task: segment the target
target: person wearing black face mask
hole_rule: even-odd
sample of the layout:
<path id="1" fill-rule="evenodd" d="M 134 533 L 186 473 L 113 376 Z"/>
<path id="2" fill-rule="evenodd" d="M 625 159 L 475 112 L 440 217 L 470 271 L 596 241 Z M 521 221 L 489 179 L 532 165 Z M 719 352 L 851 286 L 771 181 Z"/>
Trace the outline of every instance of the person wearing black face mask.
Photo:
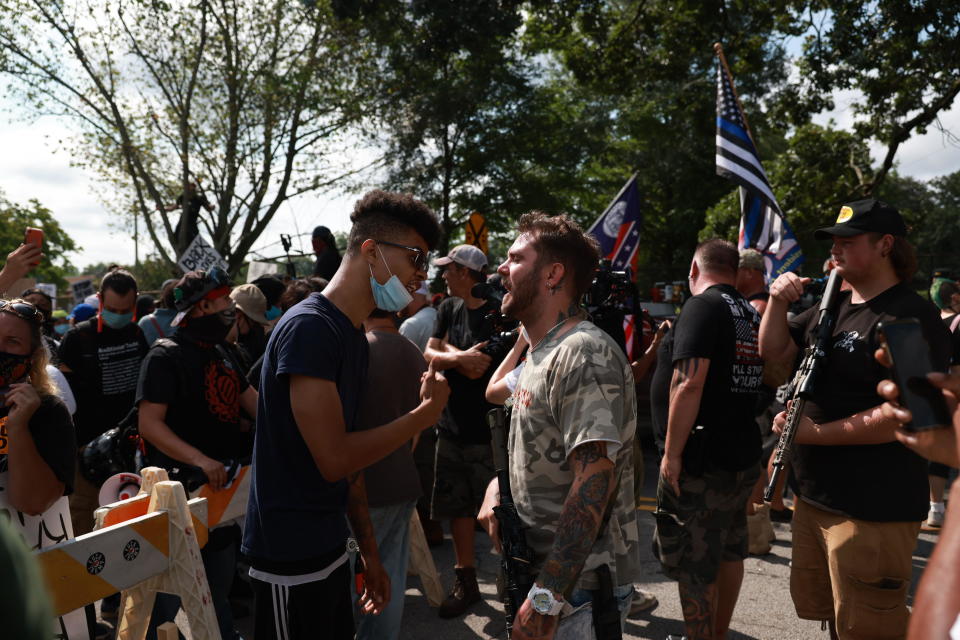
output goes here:
<path id="1" fill-rule="evenodd" d="M 170 338 L 159 338 L 151 348 L 141 368 L 137 394 L 140 433 L 147 445 L 149 463 L 169 469 L 172 479 L 179 479 L 174 469 L 197 467 L 205 474 L 213 490 L 221 489 L 228 480 L 223 461 L 249 457 L 253 445 L 240 428 L 241 409 L 251 416 L 256 416 L 257 393 L 219 348 L 236 322 L 236 309 L 230 297 L 230 286 L 226 274 L 216 268 L 210 272 L 188 272 L 174 287 L 175 306 L 179 313 L 172 320 L 178 331 Z M 231 523 L 211 530 L 209 541 L 202 554 L 222 637 L 228 639 L 236 637 L 227 597 L 235 568 L 239 526 Z M 178 604 L 167 595 L 155 611 L 153 623 L 158 624 L 174 619 Z"/>

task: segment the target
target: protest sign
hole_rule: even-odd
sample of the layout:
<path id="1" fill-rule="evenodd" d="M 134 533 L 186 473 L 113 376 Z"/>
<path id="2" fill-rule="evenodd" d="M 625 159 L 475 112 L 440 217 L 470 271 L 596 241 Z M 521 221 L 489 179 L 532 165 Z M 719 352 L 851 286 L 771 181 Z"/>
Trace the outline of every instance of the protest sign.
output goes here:
<path id="1" fill-rule="evenodd" d="M 208 243 L 204 240 L 202 236 L 197 235 L 185 251 L 180 257 L 178 261 L 178 266 L 185 272 L 202 270 L 209 271 L 214 267 L 219 267 L 224 270 L 227 270 L 227 265 L 220 254 Z"/>

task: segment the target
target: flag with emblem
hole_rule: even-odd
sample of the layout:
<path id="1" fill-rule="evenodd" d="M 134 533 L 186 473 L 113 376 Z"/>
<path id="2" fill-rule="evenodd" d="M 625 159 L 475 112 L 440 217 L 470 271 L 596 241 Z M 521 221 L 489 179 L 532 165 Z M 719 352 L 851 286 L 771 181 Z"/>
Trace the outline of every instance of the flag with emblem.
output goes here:
<path id="1" fill-rule="evenodd" d="M 636 182 L 636 173 L 628 181 L 604 212 L 593 224 L 588 231 L 599 243 L 601 256 L 610 260 L 613 270 L 625 270 L 628 266 L 633 267 L 639 244 L 640 228 L 641 224 L 639 194 Z"/>
<path id="2" fill-rule="evenodd" d="M 730 180 L 739 186 L 741 213 L 738 245 L 740 249 L 753 248 L 763 253 L 767 280 L 770 281 L 785 272 L 796 270 L 803 262 L 804 258 L 795 235 L 786 220 L 773 192 L 758 155 L 744 115 L 736 96 L 732 78 L 721 50 L 717 48 L 720 61 L 718 68 L 716 154 L 716 170 L 718 175 Z"/>
<path id="3" fill-rule="evenodd" d="M 618 271 L 626 270 L 629 266 L 632 272 L 631 279 L 635 278 L 641 223 L 639 194 L 635 172 L 604 212 L 593 224 L 588 231 L 598 242 L 601 256 L 610 260 L 612 269 Z M 633 359 L 635 322 L 633 315 L 627 315 L 624 320 L 625 343 L 628 357 Z"/>

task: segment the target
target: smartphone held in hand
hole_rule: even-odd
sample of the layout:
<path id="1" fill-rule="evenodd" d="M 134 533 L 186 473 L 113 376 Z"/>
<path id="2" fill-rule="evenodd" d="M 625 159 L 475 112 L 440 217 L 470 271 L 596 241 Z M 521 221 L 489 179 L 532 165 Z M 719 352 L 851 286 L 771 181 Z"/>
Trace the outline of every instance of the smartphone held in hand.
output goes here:
<path id="1" fill-rule="evenodd" d="M 44 233 L 42 229 L 27 227 L 24 234 L 24 244 L 30 244 L 35 246 L 38 248 L 42 248 Z M 37 266 L 41 263 L 39 261 L 32 263 L 32 266 Z"/>
<path id="2" fill-rule="evenodd" d="M 905 430 L 916 431 L 947 427 L 951 426 L 951 418 L 942 392 L 927 379 L 926 375 L 934 370 L 931 362 L 929 345 L 924 337 L 920 323 L 915 318 L 907 318 L 879 324 L 879 329 L 883 346 L 892 363 L 892 377 L 900 390 L 900 403 L 912 413 L 913 420 L 903 426 Z"/>

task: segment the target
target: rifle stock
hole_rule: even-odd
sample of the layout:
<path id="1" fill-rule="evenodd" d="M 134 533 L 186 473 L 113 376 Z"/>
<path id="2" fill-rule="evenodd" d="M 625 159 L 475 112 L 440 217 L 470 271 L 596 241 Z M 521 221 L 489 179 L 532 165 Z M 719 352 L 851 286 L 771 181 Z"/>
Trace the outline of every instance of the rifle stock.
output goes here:
<path id="1" fill-rule="evenodd" d="M 510 486 L 507 449 L 507 429 L 509 410 L 499 407 L 490 411 L 487 417 L 491 432 L 493 460 L 499 484 L 500 501 L 498 506 L 493 508 L 499 524 L 499 536 L 501 544 L 501 566 L 503 577 L 503 601 L 505 613 L 507 638 L 511 635 L 514 617 L 525 599 L 533 581 L 531 570 L 533 559 L 533 552 L 526 542 L 523 524 L 519 516 L 514 503 Z"/>

